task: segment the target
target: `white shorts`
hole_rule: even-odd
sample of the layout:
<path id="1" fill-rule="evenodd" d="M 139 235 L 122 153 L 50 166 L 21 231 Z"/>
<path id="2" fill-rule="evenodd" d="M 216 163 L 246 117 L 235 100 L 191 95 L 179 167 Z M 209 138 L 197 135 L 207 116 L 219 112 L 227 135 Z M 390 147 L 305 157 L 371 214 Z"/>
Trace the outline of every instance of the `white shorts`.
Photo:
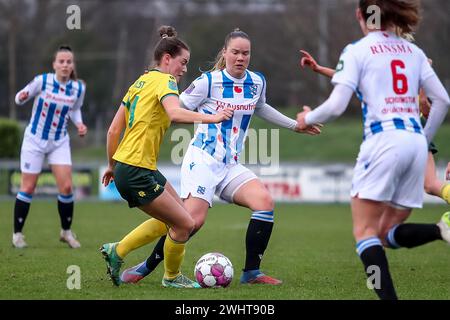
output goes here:
<path id="1" fill-rule="evenodd" d="M 412 208 L 422 208 L 425 169 L 428 153 L 426 138 L 422 135 L 401 130 L 392 130 L 374 135 L 362 143 L 354 171 L 352 185 L 351 196 L 376 201 L 385 202 L 395 207 Z"/>
<path id="2" fill-rule="evenodd" d="M 218 161 L 205 151 L 191 145 L 188 149 L 184 157 L 181 169 L 181 198 L 185 199 L 191 196 L 205 200 L 212 207 L 214 194 L 227 202 L 232 203 L 234 194 L 241 186 L 249 181 L 258 178 L 252 171 L 240 164 L 226 164 Z M 232 185 L 232 188 L 225 188 Z"/>
<path id="3" fill-rule="evenodd" d="M 21 171 L 25 173 L 38 174 L 41 172 L 46 155 L 47 156 L 49 165 L 72 165 L 71 159 L 70 140 L 68 135 L 57 141 L 49 140 L 43 140 L 32 134 L 27 131 L 25 131 L 24 137 L 21 149 L 20 161 Z"/>

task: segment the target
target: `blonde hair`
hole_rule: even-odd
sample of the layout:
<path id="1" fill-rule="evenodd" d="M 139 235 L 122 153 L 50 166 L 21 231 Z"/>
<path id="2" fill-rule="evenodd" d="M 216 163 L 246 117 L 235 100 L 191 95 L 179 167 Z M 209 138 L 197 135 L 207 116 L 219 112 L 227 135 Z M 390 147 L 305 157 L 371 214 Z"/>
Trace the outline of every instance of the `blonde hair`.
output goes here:
<path id="1" fill-rule="evenodd" d="M 415 41 L 414 34 L 413 32 L 406 33 L 401 30 L 401 28 L 397 27 L 396 26 L 395 31 L 397 35 L 397 36 L 401 37 L 410 42 L 414 42 Z"/>
<path id="2" fill-rule="evenodd" d="M 234 30 L 225 37 L 224 46 L 218 53 L 214 62 L 214 66 L 209 70 L 210 72 L 214 71 L 218 71 L 222 70 L 226 68 L 226 62 L 224 57 L 223 56 L 223 50 L 226 50 L 231 39 L 239 38 L 243 38 L 248 40 L 250 41 L 248 34 L 242 31 L 238 28 L 235 28 Z"/>

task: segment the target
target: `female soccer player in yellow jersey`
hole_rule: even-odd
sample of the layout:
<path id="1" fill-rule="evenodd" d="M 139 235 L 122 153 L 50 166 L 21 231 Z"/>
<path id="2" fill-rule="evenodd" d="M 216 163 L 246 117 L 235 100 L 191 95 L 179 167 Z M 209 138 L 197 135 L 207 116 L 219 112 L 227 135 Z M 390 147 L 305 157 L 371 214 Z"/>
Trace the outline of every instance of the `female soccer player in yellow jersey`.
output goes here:
<path id="1" fill-rule="evenodd" d="M 320 133 L 320 126 L 298 130 L 296 121 L 285 116 L 266 103 L 266 82 L 263 75 L 248 69 L 251 57 L 251 42 L 248 34 L 236 28 L 225 37 L 224 45 L 217 57 L 213 70 L 203 74 L 192 83 L 180 96 L 181 105 L 190 110 L 196 110 L 200 113 L 214 114 L 222 106 L 232 106 L 235 110 L 233 118 L 216 125 L 199 125 L 184 157 L 181 169 L 181 196 L 184 200 L 184 205 L 195 221 L 194 233 L 201 228 L 207 217 L 209 209 L 213 206 L 214 194 L 227 202 L 248 208 L 252 212 L 245 238 L 246 257 L 240 280 L 241 284 L 255 284 L 278 285 L 283 282 L 260 271 L 260 265 L 270 239 L 274 223 L 274 202 L 270 193 L 258 177 L 239 161 L 252 117 L 256 115 L 274 124 L 294 131 L 315 135 Z M 124 271 L 121 275 L 121 281 L 125 283 L 136 283 L 149 275 L 164 258 L 163 245 L 165 241 L 162 237 L 146 261 Z"/>
<path id="2" fill-rule="evenodd" d="M 165 273 L 162 281 L 163 287 L 196 288 L 198 284 L 181 274 L 180 268 L 185 252 L 185 245 L 194 227 L 194 221 L 184 208 L 181 200 L 172 187 L 157 169 L 157 160 L 161 143 L 165 132 L 172 121 L 187 123 L 218 123 L 231 118 L 233 111 L 228 108 L 212 116 L 182 109 L 179 104 L 177 83 L 186 71 L 190 56 L 189 47 L 177 37 L 174 27 L 164 26 L 159 29 L 161 38 L 154 51 L 154 68 L 142 75 L 128 90 L 108 130 L 107 149 L 109 165 L 102 178 L 102 184 L 107 185 L 113 178 L 120 194 L 128 203 L 130 207 L 137 207 L 154 218 L 148 220 L 131 232 L 119 242 L 104 244 L 100 249 L 106 261 L 108 271 L 115 286 L 120 284 L 119 272 L 125 256 L 131 251 L 142 246 L 167 233 L 168 237 L 164 245 L 165 263 Z M 125 128 L 124 135 L 119 145 L 120 136 Z"/>

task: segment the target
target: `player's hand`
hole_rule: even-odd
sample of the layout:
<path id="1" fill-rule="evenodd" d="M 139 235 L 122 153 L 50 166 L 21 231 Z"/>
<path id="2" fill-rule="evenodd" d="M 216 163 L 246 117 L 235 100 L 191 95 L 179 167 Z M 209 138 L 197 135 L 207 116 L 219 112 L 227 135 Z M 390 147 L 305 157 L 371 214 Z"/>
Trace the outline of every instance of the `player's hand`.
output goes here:
<path id="1" fill-rule="evenodd" d="M 78 134 L 80 137 L 84 137 L 87 133 L 88 129 L 87 126 L 82 123 L 77 124 Z"/>
<path id="2" fill-rule="evenodd" d="M 420 95 L 419 100 L 419 109 L 425 118 L 428 118 L 430 111 L 431 107 L 431 103 L 430 102 L 426 96 L 423 99 L 422 95 Z"/>
<path id="3" fill-rule="evenodd" d="M 450 163 L 449 161 L 446 171 L 446 180 L 449 181 L 450 181 Z"/>
<path id="4" fill-rule="evenodd" d="M 217 123 L 227 120 L 231 119 L 233 115 L 234 111 L 233 109 L 229 108 L 225 108 L 214 115 L 215 119 L 216 124 Z"/>
<path id="5" fill-rule="evenodd" d="M 29 94 L 27 91 L 23 91 L 25 92 L 21 92 L 19 95 L 19 101 L 22 102 L 26 100 L 28 98 Z"/>
<path id="6" fill-rule="evenodd" d="M 102 179 L 102 183 L 105 187 L 109 185 L 110 182 L 114 180 L 114 170 L 113 168 L 109 166 L 104 173 Z"/>
<path id="7" fill-rule="evenodd" d="M 300 129 L 298 122 L 296 126 L 294 129 L 295 132 L 311 135 L 318 135 L 321 133 L 321 129 L 323 126 L 323 124 L 317 124 L 308 126 L 306 129 Z"/>
<path id="8" fill-rule="evenodd" d="M 311 55 L 310 53 L 304 50 L 300 50 L 300 52 L 303 56 L 301 57 L 300 64 L 301 68 L 305 68 L 306 65 L 314 71 L 317 72 L 319 68 L 320 67 L 316 61 Z"/>
<path id="9" fill-rule="evenodd" d="M 311 108 L 307 106 L 303 106 L 303 111 L 297 114 L 297 119 L 296 117 L 297 122 L 297 126 L 298 130 L 306 130 L 308 127 L 308 125 L 306 125 L 305 118 L 307 113 L 311 112 Z"/>

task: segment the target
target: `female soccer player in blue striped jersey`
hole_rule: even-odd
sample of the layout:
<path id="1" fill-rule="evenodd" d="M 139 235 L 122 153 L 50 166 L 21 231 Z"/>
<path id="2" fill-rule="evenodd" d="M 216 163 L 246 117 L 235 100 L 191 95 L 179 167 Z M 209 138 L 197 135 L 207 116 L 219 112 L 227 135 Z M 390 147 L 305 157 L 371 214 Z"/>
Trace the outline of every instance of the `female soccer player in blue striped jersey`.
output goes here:
<path id="1" fill-rule="evenodd" d="M 16 248 L 23 248 L 27 246 L 22 231 L 28 213 L 39 175 L 46 157 L 54 175 L 59 192 L 58 199 L 58 209 L 61 221 L 60 241 L 67 243 L 71 248 L 79 248 L 80 244 L 71 230 L 74 206 L 73 202 L 70 142 L 67 127 L 69 118 L 74 123 L 78 130 L 78 134 L 82 137 L 87 133 L 87 128 L 83 122 L 81 111 L 85 94 L 86 86 L 81 80 L 77 79 L 75 66 L 74 55 L 70 47 L 62 45 L 56 52 L 53 63 L 54 73 L 47 73 L 36 76 L 26 87 L 17 93 L 15 100 L 19 106 L 34 98 L 31 120 L 25 131 L 20 155 L 21 177 L 21 186 L 16 198 L 14 213 L 14 232 L 12 240 L 13 244 Z"/>
<path id="2" fill-rule="evenodd" d="M 299 132 L 304 132 L 314 135 L 320 133 L 319 126 L 311 126 L 299 131 L 296 121 L 285 116 L 266 104 L 266 81 L 263 75 L 247 69 L 250 61 L 251 45 L 249 36 L 237 28 L 226 37 L 224 47 L 220 52 L 213 70 L 205 73 L 195 80 L 180 96 L 180 100 L 185 108 L 205 114 L 215 114 L 226 107 L 232 108 L 234 113 L 232 118 L 219 124 L 200 124 L 183 160 L 181 171 L 181 196 L 184 200 L 184 206 L 191 214 L 195 221 L 195 233 L 204 223 L 209 209 L 213 204 L 214 194 L 227 202 L 249 208 L 252 213 L 246 236 L 246 256 L 245 265 L 240 281 L 251 284 L 256 283 L 278 285 L 282 281 L 266 275 L 260 271 L 260 262 L 270 239 L 274 220 L 274 202 L 269 192 L 254 173 L 239 163 L 239 160 L 253 113 L 277 125 Z M 124 271 L 121 276 L 122 282 L 133 283 L 137 282 L 150 273 L 162 259 L 164 238 L 162 238 L 147 261 Z"/>
<path id="3" fill-rule="evenodd" d="M 307 106 L 296 118 L 301 127 L 330 121 L 344 112 L 354 92 L 358 93 L 362 101 L 364 140 L 361 146 L 354 172 L 351 194 L 351 202 L 353 221 L 353 232 L 356 242 L 356 249 L 368 276 L 375 275 L 379 281 L 375 282 L 374 289 L 380 299 L 397 299 L 383 245 L 394 248 L 403 247 L 412 248 L 439 239 L 450 242 L 450 220 L 447 212 L 438 224 L 409 224 L 403 223 L 409 216 L 413 208 L 422 208 L 425 169 L 427 160 L 427 147 L 447 114 L 450 103 L 448 94 L 421 49 L 404 39 L 404 34 L 410 33 L 420 20 L 418 0 L 360 0 L 357 12 L 357 18 L 365 37 L 356 43 L 347 46 L 342 54 L 332 81 L 335 87 L 329 99 L 313 111 Z M 417 99 L 421 87 L 433 103 L 426 126 L 422 129 Z M 381 15 L 381 26 L 375 26 L 365 22 L 370 19 L 368 7 L 377 5 Z"/>

